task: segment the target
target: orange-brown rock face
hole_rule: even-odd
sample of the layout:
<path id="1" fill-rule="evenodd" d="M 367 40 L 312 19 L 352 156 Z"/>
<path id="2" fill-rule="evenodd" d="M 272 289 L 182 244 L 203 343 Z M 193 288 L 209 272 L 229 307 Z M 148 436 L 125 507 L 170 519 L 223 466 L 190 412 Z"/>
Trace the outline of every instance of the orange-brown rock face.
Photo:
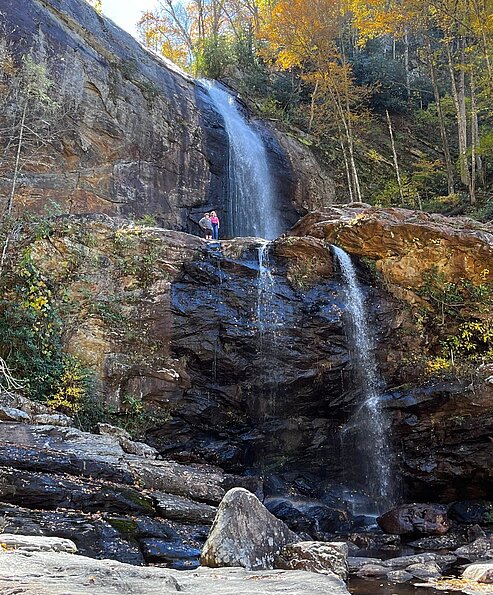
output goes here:
<path id="1" fill-rule="evenodd" d="M 436 269 L 442 273 L 447 281 L 454 283 L 464 279 L 477 285 L 493 280 L 493 227 L 464 218 L 448 218 L 443 216 L 396 208 L 382 209 L 356 204 L 310 214 L 298 223 L 292 231 L 293 235 L 309 235 L 326 240 L 343 248 L 352 254 L 372 258 L 387 282 L 402 289 L 415 291 L 423 285 L 425 273 Z M 399 297 L 407 297 L 402 291 Z"/>

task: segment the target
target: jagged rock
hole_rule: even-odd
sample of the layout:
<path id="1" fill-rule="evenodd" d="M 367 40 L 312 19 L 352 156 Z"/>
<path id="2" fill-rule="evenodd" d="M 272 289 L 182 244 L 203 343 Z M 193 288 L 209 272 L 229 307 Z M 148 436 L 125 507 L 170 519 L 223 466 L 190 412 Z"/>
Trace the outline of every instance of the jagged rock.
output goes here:
<path id="1" fill-rule="evenodd" d="M 436 563 L 432 562 L 426 563 L 418 563 L 410 565 L 406 568 L 406 572 L 410 573 L 415 578 L 430 580 L 439 578 L 441 575 L 441 569 Z"/>
<path id="2" fill-rule="evenodd" d="M 285 545 L 277 557 L 275 558 L 274 567 L 279 569 L 290 570 L 302 570 L 320 573 L 332 572 L 345 581 L 348 575 L 348 549 L 347 544 L 336 542 L 321 542 L 307 541 Z"/>
<path id="3" fill-rule="evenodd" d="M 198 503 L 186 498 L 161 492 L 153 492 L 152 496 L 155 500 L 158 512 L 163 518 L 193 523 L 212 524 L 218 508 L 202 503 Z"/>
<path id="4" fill-rule="evenodd" d="M 313 538 L 323 539 L 325 535 L 332 532 L 349 528 L 348 516 L 347 512 L 343 510 L 339 510 L 326 506 L 319 501 L 306 499 L 278 498 L 268 498 L 263 502 L 267 509 L 278 518 L 284 521 L 289 528 L 297 533 L 304 532 L 308 534 Z"/>
<path id="5" fill-rule="evenodd" d="M 371 565 L 382 566 L 382 560 L 377 558 L 368 558 L 364 557 L 348 556 L 348 564 L 349 572 L 353 573 L 359 570 L 364 566 Z"/>
<path id="6" fill-rule="evenodd" d="M 482 564 L 476 564 L 470 565 L 466 567 L 462 574 L 462 578 L 471 580 L 476 581 L 482 583 L 493 583 L 493 563 L 484 563 Z"/>
<path id="7" fill-rule="evenodd" d="M 35 424 L 46 425 L 59 426 L 66 427 L 73 426 L 73 419 L 66 415 L 58 413 L 45 413 L 41 414 L 34 415 L 33 421 Z"/>
<path id="8" fill-rule="evenodd" d="M 70 475 L 104 479 L 114 482 L 131 484 L 135 480 L 129 470 L 117 460 L 110 458 L 86 458 L 83 453 L 77 454 L 61 451 L 47 447 L 38 446 L 42 441 L 36 441 L 34 445 L 24 445 L 18 443 L 23 437 L 17 432 L 16 437 L 10 435 L 8 441 L 0 443 L 0 467 L 13 467 L 17 469 L 36 472 L 55 473 L 62 473 Z M 0 433 L 1 432 L 5 427 L 0 426 Z M 44 435 L 49 439 L 49 434 Z"/>
<path id="9" fill-rule="evenodd" d="M 421 564 L 434 563 L 437 559 L 437 555 L 433 553 L 424 553 L 415 555 L 398 557 L 389 559 L 382 562 L 382 565 L 391 568 L 395 570 L 406 569 L 410 566 L 416 564 Z"/>
<path id="10" fill-rule="evenodd" d="M 466 501 L 459 501 L 451 504 L 448 509 L 448 516 L 452 519 L 460 523 L 485 525 L 493 512 L 493 502 L 482 500 L 468 500 Z"/>
<path id="11" fill-rule="evenodd" d="M 227 492 L 220 505 L 215 520 L 201 556 L 201 565 L 216 568 L 226 566 L 239 566 L 252 570 L 273 568 L 274 560 L 284 545 L 298 541 L 297 536 L 289 530 L 283 522 L 275 518 L 259 501 L 254 495 L 242 488 L 235 488 Z"/>
<path id="12" fill-rule="evenodd" d="M 391 571 L 387 573 L 386 577 L 389 582 L 394 583 L 402 583 L 410 581 L 414 576 L 408 572 L 404 570 L 394 570 L 396 571 Z"/>
<path id="13" fill-rule="evenodd" d="M 129 433 L 124 429 L 105 423 L 97 423 L 97 429 L 99 434 L 111 436 L 115 438 L 126 453 L 142 457 L 155 459 L 158 453 L 156 449 L 144 443 L 134 441 Z"/>
<path id="14" fill-rule="evenodd" d="M 29 423 L 31 420 L 30 416 L 25 412 L 19 409 L 14 408 L 10 407 L 0 406 L 0 421 L 14 422 Z"/>
<path id="15" fill-rule="evenodd" d="M 465 559 L 473 562 L 490 558 L 493 558 L 493 534 L 488 537 L 482 537 L 474 541 L 455 550 L 454 554 L 461 558 L 465 558 Z"/>
<path id="16" fill-rule="evenodd" d="M 0 528 L 7 532 L 32 536 L 42 536 L 63 538 L 75 543 L 79 554 L 95 558 L 110 559 L 136 565 L 142 565 L 146 562 L 140 550 L 135 542 L 136 536 L 142 535 L 165 536 L 165 532 L 155 530 L 150 533 L 146 531 L 136 532 L 136 528 L 143 523 L 144 519 L 137 521 L 127 517 L 115 520 L 114 525 L 112 518 L 105 518 L 99 514 L 93 515 L 67 511 L 33 511 L 18 507 L 0 504 Z M 171 539 L 177 541 L 178 535 L 171 535 Z"/>
<path id="17" fill-rule="evenodd" d="M 171 542 L 167 540 L 161 540 L 154 538 L 140 539 L 140 544 L 146 561 L 152 563 L 158 563 L 169 568 L 174 568 L 178 570 L 182 570 L 199 567 L 200 562 L 200 549 L 194 548 L 179 542 Z"/>
<path id="18" fill-rule="evenodd" d="M 340 246 L 352 254 L 375 259 L 377 267 L 390 285 L 416 290 L 425 282 L 425 272 L 437 267 L 452 282 L 465 279 L 478 284 L 493 279 L 491 264 L 493 256 L 493 234 L 490 226 L 468 219 L 455 218 L 396 208 L 377 208 L 366 206 L 349 205 L 341 207 L 334 207 L 308 215 L 290 232 L 294 235 L 309 235 L 327 240 Z"/>
<path id="19" fill-rule="evenodd" d="M 356 576 L 363 578 L 378 578 L 385 577 L 389 571 L 388 568 L 378 564 L 365 564 L 356 572 Z"/>
<path id="20" fill-rule="evenodd" d="M 468 541 L 464 537 L 458 534 L 449 534 L 435 537 L 425 537 L 408 543 L 409 545 L 415 548 L 426 550 L 455 549 Z"/>
<path id="21" fill-rule="evenodd" d="M 126 453 L 135 455 L 140 457 L 154 459 L 157 457 L 158 453 L 157 449 L 154 448 L 145 443 L 137 441 L 121 438 L 120 443 L 123 449 Z"/>
<path id="22" fill-rule="evenodd" d="M 194 595 L 230 595 L 234 593 L 249 595 L 269 595 L 283 592 L 292 595 L 349 595 L 343 581 L 334 576 L 296 571 L 277 571 L 249 572 L 241 568 L 208 569 L 202 568 L 187 572 L 152 567 L 141 568 L 107 560 L 97 560 L 60 553 L 32 553 L 10 552 L 0 556 L 0 592 L 9 592 L 12 587 L 26 595 L 63 595 L 69 592 L 74 595 L 119 595 L 126 590 L 144 595 L 162 595 L 167 593 L 184 592 Z"/>
<path id="23" fill-rule="evenodd" d="M 0 543 L 9 550 L 17 550 L 29 552 L 55 552 L 76 553 L 77 548 L 74 542 L 70 540 L 56 537 L 49 537 L 29 536 L 4 533 L 0 533 Z"/>
<path id="24" fill-rule="evenodd" d="M 451 525 L 447 516 L 447 510 L 445 506 L 428 504 L 411 504 L 397 507 L 377 518 L 378 525 L 387 533 L 401 535 L 414 535 L 418 534 L 431 535 L 441 535 L 447 532 Z"/>

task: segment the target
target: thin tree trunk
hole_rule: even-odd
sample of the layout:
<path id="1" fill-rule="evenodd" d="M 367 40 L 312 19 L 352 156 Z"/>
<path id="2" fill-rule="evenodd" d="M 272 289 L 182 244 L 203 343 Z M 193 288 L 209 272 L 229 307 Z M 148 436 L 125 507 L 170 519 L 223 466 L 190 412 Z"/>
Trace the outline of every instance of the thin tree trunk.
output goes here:
<path id="1" fill-rule="evenodd" d="M 400 199 L 400 204 L 404 206 L 404 198 L 402 182 L 401 178 L 400 171 L 394 137 L 392 124 L 390 116 L 388 110 L 386 110 L 386 115 L 391 142 L 393 157 L 395 171 L 398 184 Z"/>
<path id="2" fill-rule="evenodd" d="M 311 132 L 313 124 L 315 113 L 315 101 L 319 86 L 319 82 L 317 79 L 315 86 L 315 88 L 313 92 L 311 100 L 310 113 L 310 118 L 308 127 L 308 131 Z"/>
<path id="3" fill-rule="evenodd" d="M 474 73 L 471 73 L 470 81 L 471 95 L 471 145 L 474 157 L 472 158 L 471 165 L 474 161 L 474 168 L 470 174 L 484 186 L 484 171 L 481 156 L 477 153 L 480 146 L 480 136 L 478 112 L 476 93 L 476 83 Z"/>
<path id="4" fill-rule="evenodd" d="M 462 185 L 469 187 L 470 183 L 470 176 L 467 155 L 467 122 L 465 104 L 465 79 L 463 53 L 463 46 L 461 41 L 461 71 L 457 82 L 455 72 L 450 44 L 447 44 L 447 52 L 451 83 L 452 94 L 456 113 L 458 132 L 459 156 L 460 174 Z"/>
<path id="5" fill-rule="evenodd" d="M 430 69 L 431 79 L 435 101 L 437 108 L 437 112 L 439 120 L 440 132 L 447 174 L 448 192 L 450 195 L 455 193 L 454 170 L 447 135 L 445 122 L 437 80 L 435 66 L 430 44 L 429 43 L 430 57 Z"/>
<path id="6" fill-rule="evenodd" d="M 14 198 L 18 180 L 20 159 L 22 148 L 26 117 L 27 113 L 28 101 L 26 100 L 24 104 L 21 120 L 20 127 L 18 144 L 17 149 L 12 182 L 11 189 L 4 215 L 10 216 L 12 210 Z"/>
<path id="7" fill-rule="evenodd" d="M 340 142 L 341 148 L 342 150 L 346 173 L 350 198 L 350 202 L 354 202 L 354 196 L 353 187 L 350 169 L 346 149 L 341 135 Z"/>
<path id="8" fill-rule="evenodd" d="M 409 37 L 407 29 L 406 29 L 404 37 L 404 59 L 406 82 L 406 92 L 408 101 L 410 100 L 411 96 L 410 70 L 409 49 Z"/>

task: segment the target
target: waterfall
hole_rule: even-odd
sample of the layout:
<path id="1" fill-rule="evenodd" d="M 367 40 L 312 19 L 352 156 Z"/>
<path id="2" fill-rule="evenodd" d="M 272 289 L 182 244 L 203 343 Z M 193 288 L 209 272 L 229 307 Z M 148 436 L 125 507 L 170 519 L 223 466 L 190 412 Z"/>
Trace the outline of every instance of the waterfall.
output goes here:
<path id="1" fill-rule="evenodd" d="M 214 105 L 223 118 L 229 142 L 228 199 L 228 216 L 230 224 L 231 235 L 235 237 L 244 236 L 260 237 L 269 240 L 277 238 L 284 230 L 279 213 L 276 209 L 277 198 L 269 166 L 266 148 L 260 134 L 243 114 L 235 98 L 216 83 L 209 81 L 204 81 Z"/>
<path id="2" fill-rule="evenodd" d="M 259 370 L 262 380 L 263 391 L 262 400 L 264 404 L 264 415 L 275 414 L 278 378 L 275 363 L 275 357 L 277 353 L 277 340 L 279 329 L 282 324 L 279 310 L 276 304 L 275 294 L 276 282 L 272 273 L 269 257 L 269 242 L 264 242 L 257 248 L 259 272 L 257 282 L 256 318 L 258 333 Z"/>
<path id="3" fill-rule="evenodd" d="M 349 255 L 340 248 L 333 246 L 333 252 L 338 262 L 346 285 L 347 305 L 350 317 L 350 336 L 354 360 L 363 391 L 363 400 L 349 421 L 345 429 L 347 435 L 354 439 L 355 459 L 354 464 L 360 467 L 368 494 L 375 502 L 380 512 L 393 503 L 393 488 L 390 446 L 388 442 L 389 424 L 381 406 L 381 395 L 382 385 L 374 355 L 374 345 L 367 322 L 363 295 L 358 282 L 355 269 Z"/>

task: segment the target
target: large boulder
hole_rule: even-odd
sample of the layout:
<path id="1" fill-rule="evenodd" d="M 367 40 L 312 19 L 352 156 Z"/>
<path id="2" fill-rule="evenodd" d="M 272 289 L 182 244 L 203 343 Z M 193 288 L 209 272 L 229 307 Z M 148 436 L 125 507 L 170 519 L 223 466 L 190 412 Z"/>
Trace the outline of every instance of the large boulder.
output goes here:
<path id="1" fill-rule="evenodd" d="M 234 488 L 225 495 L 220 505 L 209 536 L 203 549 L 201 557 L 201 565 L 216 568 L 221 567 L 240 566 L 250 570 L 273 569 L 275 558 L 286 544 L 298 541 L 297 536 L 281 521 L 273 516 L 260 502 L 254 495 L 243 488 Z"/>
<path id="2" fill-rule="evenodd" d="M 302 570 L 319 573 L 334 573 L 342 579 L 346 581 L 348 574 L 348 547 L 346 543 L 340 542 L 324 542 L 309 541 L 289 544 L 284 546 L 275 561 L 275 568 L 289 570 Z"/>
<path id="3" fill-rule="evenodd" d="M 374 259 L 377 267 L 391 287 L 399 287 L 403 290 L 412 289 L 413 293 L 425 283 L 425 273 L 431 271 L 436 267 L 453 283 L 465 278 L 476 285 L 493 279 L 491 264 L 493 257 L 493 235 L 491 226 L 464 218 L 454 218 L 397 208 L 376 208 L 357 203 L 339 207 L 333 207 L 310 214 L 299 222 L 292 231 L 293 235 L 308 235 L 327 240 L 343 248 L 352 254 Z M 399 295 L 404 298 L 406 293 L 400 290 Z"/>
<path id="4" fill-rule="evenodd" d="M 451 524 L 447 516 L 447 509 L 445 506 L 433 504 L 411 504 L 397 507 L 389 511 L 377 518 L 377 523 L 384 532 L 397 535 L 441 535 L 446 533 L 449 529 Z"/>

